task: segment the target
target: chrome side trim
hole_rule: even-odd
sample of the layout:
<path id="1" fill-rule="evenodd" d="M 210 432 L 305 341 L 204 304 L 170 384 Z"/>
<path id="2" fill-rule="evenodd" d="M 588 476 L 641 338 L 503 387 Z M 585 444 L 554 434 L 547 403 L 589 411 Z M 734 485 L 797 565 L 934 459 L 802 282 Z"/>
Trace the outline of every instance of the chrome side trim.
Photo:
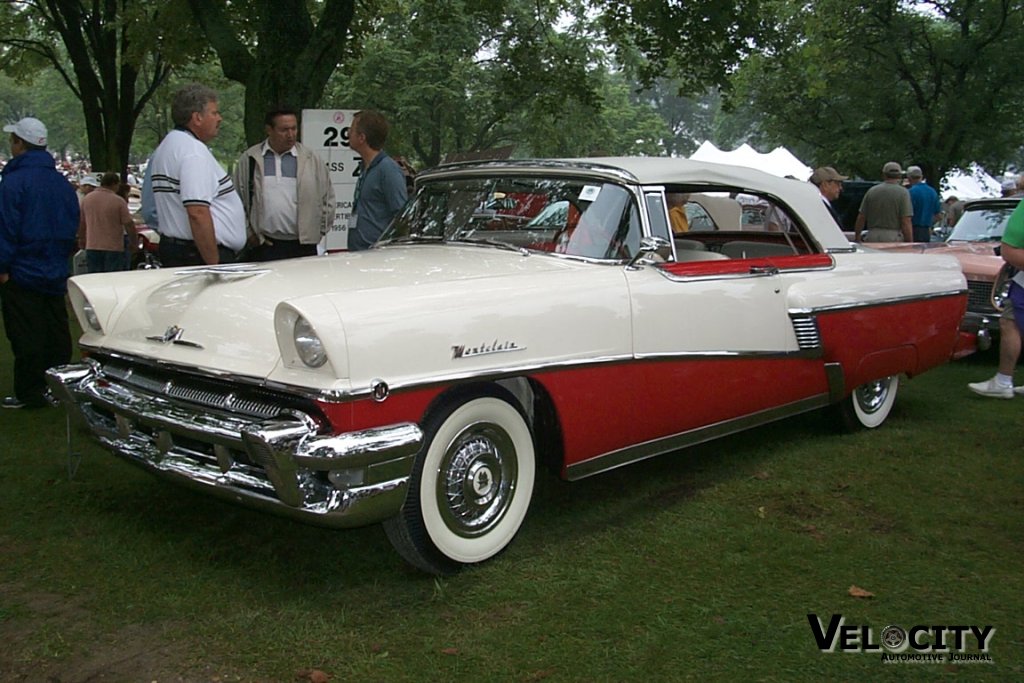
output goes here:
<path id="1" fill-rule="evenodd" d="M 479 381 L 495 381 L 523 375 L 552 371 L 560 369 L 627 362 L 635 360 L 642 361 L 723 358 L 741 359 L 747 357 L 760 360 L 771 359 L 812 359 L 820 357 L 821 349 L 803 349 L 790 351 L 765 350 L 761 351 L 737 351 L 719 350 L 625 354 L 562 361 L 529 363 L 496 369 L 474 370 L 437 375 L 429 380 L 403 383 L 388 383 L 390 395 L 399 390 L 407 391 L 441 385 Z M 308 388 L 235 375 L 217 375 L 162 362 L 104 351 L 103 354 L 127 362 L 136 362 L 154 367 L 224 381 L 284 392 L 305 398 L 326 402 L 339 402 L 364 398 L 374 398 L 373 386 L 345 391 L 318 391 Z"/>
<path id="2" fill-rule="evenodd" d="M 831 400 L 828 394 L 821 394 L 785 405 L 662 438 L 607 453 L 566 467 L 566 476 L 568 480 L 573 481 L 605 472 L 627 465 L 742 431 L 754 427 L 829 405 Z"/>
<path id="3" fill-rule="evenodd" d="M 810 315 L 799 315 L 790 317 L 799 348 L 803 350 L 822 349 L 822 342 L 819 328 L 816 316 Z"/>
<path id="4" fill-rule="evenodd" d="M 647 354 L 636 354 L 635 359 L 640 360 L 650 361 L 667 360 L 677 360 L 691 358 L 695 360 L 721 358 L 739 359 L 746 358 L 760 360 L 781 359 L 811 359 L 820 357 L 820 348 L 809 348 L 789 351 L 764 350 L 760 351 L 696 351 L 674 352 L 663 352 Z"/>
<path id="5" fill-rule="evenodd" d="M 883 306 L 957 296 L 965 295 L 968 289 L 961 289 L 925 294 L 909 295 L 901 297 L 893 297 L 860 302 L 853 302 L 806 308 L 789 308 L 789 316 L 812 315 L 825 312 Z"/>

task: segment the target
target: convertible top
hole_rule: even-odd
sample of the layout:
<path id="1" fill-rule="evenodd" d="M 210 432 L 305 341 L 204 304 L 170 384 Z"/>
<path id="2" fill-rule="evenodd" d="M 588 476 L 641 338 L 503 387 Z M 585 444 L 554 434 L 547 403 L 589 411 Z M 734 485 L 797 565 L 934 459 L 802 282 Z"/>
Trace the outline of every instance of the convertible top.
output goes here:
<path id="1" fill-rule="evenodd" d="M 776 176 L 751 168 L 677 158 L 657 157 L 595 157 L 570 159 L 535 159 L 465 162 L 443 165 L 421 173 L 418 180 L 490 169 L 497 173 L 577 172 L 598 177 L 604 176 L 612 181 L 647 186 L 678 185 L 718 186 L 745 190 L 774 197 L 793 209 L 795 215 L 802 217 L 818 242 L 826 250 L 849 250 L 850 244 L 827 211 L 816 187 L 810 183 Z"/>

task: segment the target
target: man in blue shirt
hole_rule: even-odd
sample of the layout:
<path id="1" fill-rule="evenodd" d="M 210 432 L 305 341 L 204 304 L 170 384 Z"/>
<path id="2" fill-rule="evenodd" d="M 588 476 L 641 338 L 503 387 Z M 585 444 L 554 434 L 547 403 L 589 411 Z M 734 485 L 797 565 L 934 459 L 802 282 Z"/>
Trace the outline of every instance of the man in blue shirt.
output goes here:
<path id="1" fill-rule="evenodd" d="M 913 209 L 912 224 L 913 238 L 914 242 L 930 242 L 931 232 L 933 226 L 939 218 L 942 210 L 938 193 L 930 186 L 924 182 L 922 169 L 918 166 L 910 166 L 907 170 L 907 176 L 909 183 L 909 192 Z"/>
<path id="2" fill-rule="evenodd" d="M 0 401 L 2 408 L 42 407 L 46 405 L 45 371 L 51 367 L 68 363 L 71 357 L 71 341 L 65 299 L 70 257 L 75 250 L 80 208 L 74 188 L 56 169 L 54 159 L 46 149 L 48 131 L 38 119 L 27 117 L 2 129 L 10 134 L 11 160 L 2 171 L 3 181 L 0 185 L 0 298 L 5 329 L 14 354 L 14 395 Z"/>
<path id="3" fill-rule="evenodd" d="M 395 216 L 404 206 L 408 198 L 405 177 L 400 167 L 383 149 L 389 130 L 388 123 L 381 113 L 371 110 L 363 110 L 354 115 L 350 130 L 349 147 L 361 156 L 361 172 L 356 188 L 353 209 L 355 215 L 354 228 L 350 223 L 348 250 L 355 251 L 368 249 L 376 242 Z"/>

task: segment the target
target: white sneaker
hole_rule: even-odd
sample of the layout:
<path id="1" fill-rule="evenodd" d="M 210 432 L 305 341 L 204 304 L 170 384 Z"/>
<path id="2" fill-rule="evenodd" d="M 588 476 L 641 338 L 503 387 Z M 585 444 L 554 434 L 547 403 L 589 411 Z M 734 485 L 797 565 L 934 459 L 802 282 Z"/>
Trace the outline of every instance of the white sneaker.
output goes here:
<path id="1" fill-rule="evenodd" d="M 1015 388 L 1012 386 L 1004 386 L 998 383 L 994 377 L 984 382 L 970 383 L 967 385 L 970 390 L 979 395 L 987 397 L 1007 399 L 1012 399 L 1015 394 Z M 1022 387 L 1022 393 L 1024 393 L 1024 387 Z"/>

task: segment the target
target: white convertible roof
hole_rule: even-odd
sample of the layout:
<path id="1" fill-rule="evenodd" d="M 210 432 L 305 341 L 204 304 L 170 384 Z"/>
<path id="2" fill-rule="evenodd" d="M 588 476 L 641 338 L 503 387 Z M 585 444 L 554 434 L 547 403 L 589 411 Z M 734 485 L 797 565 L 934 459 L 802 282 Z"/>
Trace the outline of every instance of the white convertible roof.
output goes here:
<path id="1" fill-rule="evenodd" d="M 651 186 L 670 185 L 710 185 L 772 196 L 792 208 L 812 232 L 816 240 L 826 249 L 848 249 L 850 244 L 825 207 L 817 188 L 809 182 L 777 177 L 751 168 L 678 158 L 656 157 L 595 157 L 568 159 L 486 161 L 447 165 L 424 173 L 470 172 L 474 169 L 500 169 L 504 172 L 520 169 L 534 172 L 546 166 L 554 172 L 564 172 L 574 167 L 593 173 L 605 174 L 616 180 Z"/>

